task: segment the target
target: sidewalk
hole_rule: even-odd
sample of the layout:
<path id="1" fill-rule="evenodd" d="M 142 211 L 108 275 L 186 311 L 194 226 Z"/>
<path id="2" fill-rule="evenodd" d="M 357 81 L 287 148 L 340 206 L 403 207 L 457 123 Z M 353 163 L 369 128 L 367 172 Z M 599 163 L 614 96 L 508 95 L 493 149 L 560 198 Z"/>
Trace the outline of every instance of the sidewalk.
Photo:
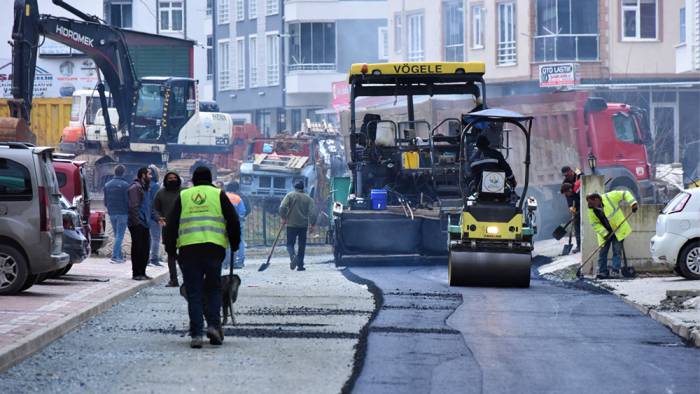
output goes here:
<path id="1" fill-rule="evenodd" d="M 598 280 L 588 278 L 584 279 L 594 285 L 608 290 L 653 319 L 665 325 L 675 333 L 695 346 L 700 348 L 700 281 L 688 280 L 679 276 L 669 275 L 667 276 L 639 276 L 633 279 L 620 279 Z M 538 268 L 539 273 L 548 279 L 565 281 L 576 281 L 575 272 L 581 261 L 581 255 L 558 256 L 561 250 L 561 243 L 553 240 L 541 241 L 536 248 L 539 254 L 553 258 L 551 262 Z"/>
<path id="2" fill-rule="evenodd" d="M 145 287 L 152 285 L 157 279 L 167 275 L 167 267 L 147 267 L 148 275 L 154 277 L 154 281 L 135 281 L 131 279 L 131 263 L 119 264 L 110 264 L 107 258 L 90 258 L 79 264 L 75 265 L 67 275 L 59 279 L 50 279 L 41 284 L 34 285 L 26 291 L 14 296 L 4 296 L 0 298 L 0 371 L 4 370 L 46 346 L 91 317 L 104 311 Z"/>

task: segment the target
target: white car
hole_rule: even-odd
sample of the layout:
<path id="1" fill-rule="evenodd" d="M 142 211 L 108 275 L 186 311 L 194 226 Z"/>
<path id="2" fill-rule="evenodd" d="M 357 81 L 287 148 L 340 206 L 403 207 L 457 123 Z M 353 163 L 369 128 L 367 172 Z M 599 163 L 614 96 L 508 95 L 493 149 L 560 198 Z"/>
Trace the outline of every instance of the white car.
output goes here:
<path id="1" fill-rule="evenodd" d="M 657 219 L 656 234 L 651 240 L 650 249 L 654 263 L 664 263 L 674 266 L 676 272 L 689 279 L 700 279 L 700 188 L 682 191 L 666 205 Z"/>

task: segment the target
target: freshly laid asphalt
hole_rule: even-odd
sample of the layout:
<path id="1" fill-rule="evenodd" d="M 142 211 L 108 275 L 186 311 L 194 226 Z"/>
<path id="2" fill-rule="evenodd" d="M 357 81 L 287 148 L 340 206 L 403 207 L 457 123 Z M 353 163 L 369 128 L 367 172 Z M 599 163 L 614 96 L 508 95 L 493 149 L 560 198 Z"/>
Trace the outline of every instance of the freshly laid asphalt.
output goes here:
<path id="1" fill-rule="evenodd" d="M 354 382 L 354 392 L 361 393 L 689 393 L 700 394 L 700 349 L 690 347 L 666 328 L 613 295 L 592 286 L 551 282 L 533 277 L 530 289 L 452 288 L 447 285 L 446 266 L 432 267 L 393 267 L 351 268 L 352 275 L 373 282 L 384 304 L 370 325 L 364 364 Z M 544 263 L 539 257 L 535 264 Z"/>

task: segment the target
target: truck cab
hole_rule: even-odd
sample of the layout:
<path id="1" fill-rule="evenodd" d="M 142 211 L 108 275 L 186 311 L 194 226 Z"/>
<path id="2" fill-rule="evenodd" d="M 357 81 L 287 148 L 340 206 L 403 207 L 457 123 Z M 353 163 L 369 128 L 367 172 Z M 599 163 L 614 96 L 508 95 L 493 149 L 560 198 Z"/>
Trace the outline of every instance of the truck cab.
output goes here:
<path id="1" fill-rule="evenodd" d="M 99 94 L 97 90 L 80 89 L 74 92 L 72 96 L 71 111 L 69 125 L 63 129 L 61 140 L 59 144 L 59 150 L 64 153 L 77 154 L 84 150 L 86 142 L 92 139 L 88 135 L 91 128 L 101 119 L 102 125 L 105 125 L 101 115 L 101 108 Z M 108 104 L 111 108 L 111 97 L 107 92 L 106 96 Z M 111 121 L 114 125 L 118 124 L 118 118 L 111 117 Z M 114 114 L 116 117 L 116 108 L 113 113 L 110 110 L 110 115 Z M 106 134 L 104 138 L 106 142 Z"/>
<path id="2" fill-rule="evenodd" d="M 649 139 L 644 130 L 641 110 L 624 103 L 608 103 L 604 99 L 596 97 L 589 97 L 585 105 L 584 113 L 586 129 L 585 138 L 585 144 L 579 144 L 580 156 L 584 160 L 591 154 L 595 157 L 597 172 L 613 180 L 609 184 L 610 189 L 624 189 L 632 192 L 645 203 L 650 203 L 654 201 L 654 189 L 651 179 L 651 172 L 645 143 Z"/>

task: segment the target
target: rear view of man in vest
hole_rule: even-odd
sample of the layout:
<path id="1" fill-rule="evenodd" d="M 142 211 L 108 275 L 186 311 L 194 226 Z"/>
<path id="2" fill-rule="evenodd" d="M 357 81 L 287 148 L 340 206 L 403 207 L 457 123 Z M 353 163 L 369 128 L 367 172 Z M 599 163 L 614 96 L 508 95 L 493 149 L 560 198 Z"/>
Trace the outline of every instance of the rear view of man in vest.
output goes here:
<path id="1" fill-rule="evenodd" d="M 220 345 L 223 340 L 223 331 L 221 327 L 221 265 L 225 255 L 226 248 L 230 245 L 235 252 L 240 241 L 240 227 L 238 215 L 225 193 L 212 185 L 212 175 L 207 167 L 198 167 L 194 172 L 192 178 L 193 187 L 181 191 L 166 222 L 166 249 L 170 255 L 177 253 L 188 298 L 188 311 L 190 322 L 191 348 L 201 348 L 203 343 L 202 339 L 204 328 L 203 314 L 206 313 L 207 327 L 207 335 L 212 345 Z M 205 299 L 207 304 L 205 309 L 203 303 Z"/>

